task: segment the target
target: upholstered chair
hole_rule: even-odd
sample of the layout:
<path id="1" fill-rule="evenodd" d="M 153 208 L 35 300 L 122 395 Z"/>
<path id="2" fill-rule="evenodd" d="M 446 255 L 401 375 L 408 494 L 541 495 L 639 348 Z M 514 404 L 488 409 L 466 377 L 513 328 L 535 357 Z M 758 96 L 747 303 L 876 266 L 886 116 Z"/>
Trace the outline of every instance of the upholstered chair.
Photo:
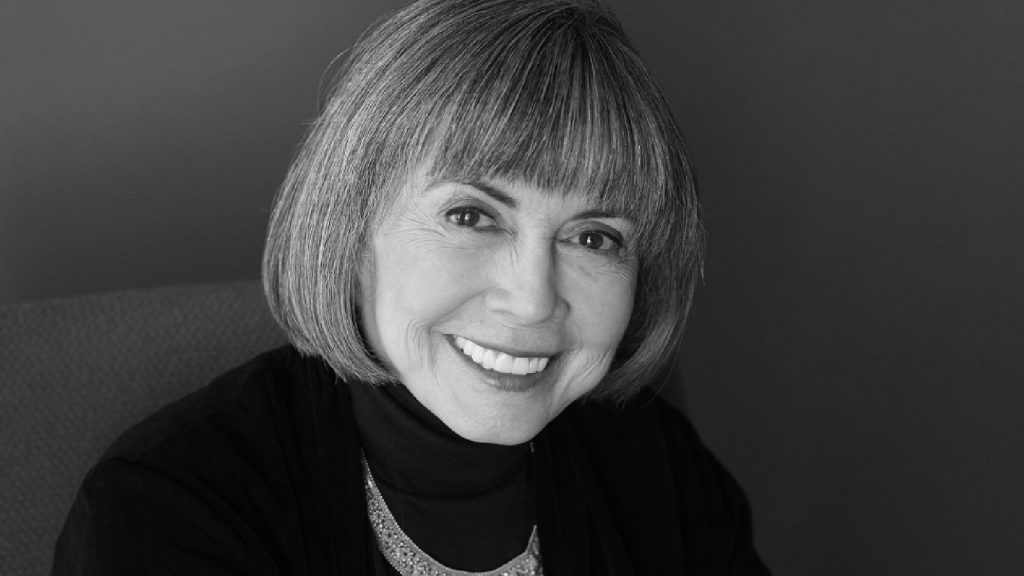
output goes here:
<path id="1" fill-rule="evenodd" d="M 55 541 L 80 483 L 90 467 L 120 433 L 156 409 L 209 382 L 214 376 L 263 351 L 286 343 L 267 310 L 257 285 L 253 282 L 148 289 L 17 304 L 0 308 L 0 573 L 9 576 L 49 574 Z"/>

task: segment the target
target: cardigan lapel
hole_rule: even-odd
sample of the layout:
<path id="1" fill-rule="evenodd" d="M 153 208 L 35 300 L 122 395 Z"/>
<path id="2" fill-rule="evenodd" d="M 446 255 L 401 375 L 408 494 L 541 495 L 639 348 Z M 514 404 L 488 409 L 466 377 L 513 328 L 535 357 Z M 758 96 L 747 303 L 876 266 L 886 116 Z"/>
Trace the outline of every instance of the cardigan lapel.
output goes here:
<path id="1" fill-rule="evenodd" d="M 545 576 L 563 576 L 581 574 L 630 576 L 634 574 L 625 548 L 606 505 L 607 500 L 590 464 L 578 435 L 566 418 L 558 417 L 535 440 L 536 481 L 539 530 Z"/>

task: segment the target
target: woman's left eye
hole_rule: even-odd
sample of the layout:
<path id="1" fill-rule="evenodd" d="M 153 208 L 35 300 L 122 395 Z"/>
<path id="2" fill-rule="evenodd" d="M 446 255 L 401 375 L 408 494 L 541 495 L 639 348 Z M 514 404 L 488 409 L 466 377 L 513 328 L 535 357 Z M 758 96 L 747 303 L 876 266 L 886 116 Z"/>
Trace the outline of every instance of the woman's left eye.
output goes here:
<path id="1" fill-rule="evenodd" d="M 575 238 L 576 242 L 583 247 L 595 251 L 608 251 L 620 249 L 621 245 L 620 240 L 605 232 L 592 230 L 580 233 Z"/>

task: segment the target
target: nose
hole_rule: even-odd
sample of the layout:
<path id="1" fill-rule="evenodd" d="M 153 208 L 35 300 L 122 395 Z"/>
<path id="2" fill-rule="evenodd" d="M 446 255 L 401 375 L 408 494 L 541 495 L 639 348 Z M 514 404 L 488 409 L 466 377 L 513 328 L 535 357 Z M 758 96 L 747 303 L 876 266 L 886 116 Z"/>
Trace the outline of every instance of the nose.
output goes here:
<path id="1" fill-rule="evenodd" d="M 507 257 L 495 259 L 491 276 L 495 282 L 486 295 L 486 303 L 490 310 L 506 317 L 517 325 L 527 326 L 541 324 L 558 316 L 567 306 L 559 291 L 556 247 L 548 243 L 539 244 L 510 252 Z"/>

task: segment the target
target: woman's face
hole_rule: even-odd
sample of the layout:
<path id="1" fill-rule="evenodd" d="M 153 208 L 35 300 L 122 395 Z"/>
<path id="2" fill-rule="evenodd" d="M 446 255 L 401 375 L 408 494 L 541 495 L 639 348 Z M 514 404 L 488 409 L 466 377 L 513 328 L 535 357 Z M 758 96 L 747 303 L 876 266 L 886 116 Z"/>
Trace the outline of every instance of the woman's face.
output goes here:
<path id="1" fill-rule="evenodd" d="M 515 444 L 530 440 L 570 403 L 594 388 L 606 373 L 631 315 L 638 260 L 631 250 L 634 227 L 627 218 L 602 212 L 587 198 L 547 193 L 520 183 L 502 181 L 429 183 L 418 177 L 405 187 L 372 239 L 373 262 L 363 274 L 361 307 L 364 331 L 375 353 L 422 404 L 462 437 L 477 442 Z"/>

